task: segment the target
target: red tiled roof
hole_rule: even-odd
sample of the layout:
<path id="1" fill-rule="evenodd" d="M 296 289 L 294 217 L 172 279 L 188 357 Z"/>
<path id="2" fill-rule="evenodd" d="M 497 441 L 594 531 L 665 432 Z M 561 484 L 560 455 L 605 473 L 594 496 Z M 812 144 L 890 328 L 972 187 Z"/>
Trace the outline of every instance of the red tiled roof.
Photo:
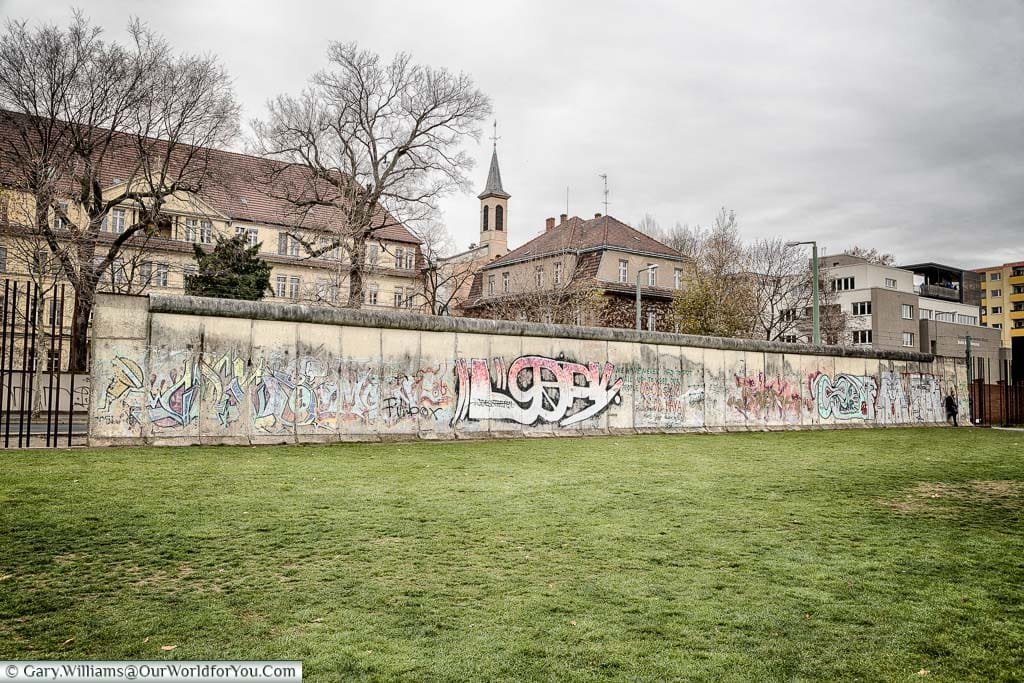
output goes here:
<path id="1" fill-rule="evenodd" d="M 307 181 L 298 167 L 289 168 L 281 162 L 260 157 L 216 149 L 190 148 L 181 144 L 181 157 L 196 149 L 201 149 L 209 166 L 209 177 L 197 195 L 214 209 L 234 221 L 320 229 L 330 228 L 343 219 L 342 211 L 334 207 L 318 206 L 300 220 L 293 205 L 281 196 L 304 186 Z M 123 145 L 118 151 L 106 153 L 100 172 L 100 180 L 105 188 L 136 176 L 137 157 L 131 145 Z M 0 113 L 0 145 L 4 146 L 0 158 L 0 183 L 15 186 L 19 184 L 13 167 L 12 150 L 14 145 L 21 145 L 15 119 L 21 115 L 5 111 Z M 415 244 L 422 242 L 379 206 L 374 221 L 386 224 L 373 233 L 377 238 Z"/>
<path id="2" fill-rule="evenodd" d="M 490 269 L 511 263 L 569 251 L 605 248 L 660 255 L 672 259 L 682 260 L 684 256 L 679 252 L 641 232 L 610 216 L 603 216 L 588 220 L 574 216 L 557 225 L 505 255 L 487 264 L 483 269 Z"/>

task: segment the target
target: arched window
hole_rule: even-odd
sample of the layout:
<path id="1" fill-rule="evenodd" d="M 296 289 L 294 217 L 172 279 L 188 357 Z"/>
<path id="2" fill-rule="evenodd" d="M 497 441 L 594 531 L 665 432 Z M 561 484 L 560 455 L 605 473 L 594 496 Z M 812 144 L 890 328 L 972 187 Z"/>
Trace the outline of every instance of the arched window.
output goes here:
<path id="1" fill-rule="evenodd" d="M 482 230 L 487 231 L 489 228 L 489 207 L 485 205 L 483 209 Z"/>
<path id="2" fill-rule="evenodd" d="M 503 231 L 503 207 L 499 205 L 495 207 L 495 230 L 499 231 Z"/>

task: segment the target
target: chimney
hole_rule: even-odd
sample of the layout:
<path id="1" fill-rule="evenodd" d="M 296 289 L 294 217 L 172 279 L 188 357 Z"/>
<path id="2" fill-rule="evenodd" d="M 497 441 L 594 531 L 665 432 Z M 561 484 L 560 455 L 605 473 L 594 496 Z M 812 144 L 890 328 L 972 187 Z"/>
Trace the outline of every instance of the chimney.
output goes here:
<path id="1" fill-rule="evenodd" d="M 555 224 L 555 220 L 554 217 L 548 217 L 546 220 L 546 225 L 545 232 L 549 231 L 553 229 Z"/>
<path id="2" fill-rule="evenodd" d="M 568 215 L 569 214 L 562 213 L 564 214 L 560 214 L 560 223 L 564 223 L 567 221 Z"/>
<path id="3" fill-rule="evenodd" d="M 603 215 L 602 214 L 598 212 L 599 213 L 595 213 L 594 216 L 595 219 L 599 218 Z"/>

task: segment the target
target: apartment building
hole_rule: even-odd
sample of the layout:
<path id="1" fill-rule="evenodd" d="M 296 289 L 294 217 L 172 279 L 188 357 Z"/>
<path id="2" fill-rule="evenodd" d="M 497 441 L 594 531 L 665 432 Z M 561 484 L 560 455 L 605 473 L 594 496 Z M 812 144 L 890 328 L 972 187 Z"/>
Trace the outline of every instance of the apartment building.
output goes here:
<path id="1" fill-rule="evenodd" d="M 982 324 L 999 331 L 1004 347 L 1014 346 L 1014 340 L 1024 338 L 1024 262 L 1015 262 L 974 270 L 981 279 L 981 314 Z"/>
<path id="2" fill-rule="evenodd" d="M 971 337 L 972 355 L 997 374 L 1002 356 L 998 336 L 981 325 L 979 303 L 980 285 L 970 272 L 939 264 L 928 263 L 899 267 L 877 264 L 858 257 L 842 254 L 820 257 L 830 280 L 825 284 L 833 290 L 837 304 L 848 317 L 845 344 L 889 350 L 916 350 L 950 356 L 965 356 L 967 348 L 967 337 Z"/>

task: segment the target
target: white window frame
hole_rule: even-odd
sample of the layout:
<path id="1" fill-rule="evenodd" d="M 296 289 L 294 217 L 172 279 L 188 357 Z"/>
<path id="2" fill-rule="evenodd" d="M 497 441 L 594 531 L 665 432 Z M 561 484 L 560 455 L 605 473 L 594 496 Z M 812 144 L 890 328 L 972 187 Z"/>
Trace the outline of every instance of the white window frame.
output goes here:
<path id="1" fill-rule="evenodd" d="M 554 284 L 557 285 L 561 284 L 562 276 L 562 270 L 563 264 L 560 262 L 556 262 L 554 265 Z"/>
<path id="2" fill-rule="evenodd" d="M 901 319 L 906 320 L 914 320 L 914 306 L 910 304 L 901 304 Z"/>
<path id="3" fill-rule="evenodd" d="M 898 287 L 898 283 L 897 279 L 893 278 L 885 278 L 885 287 L 891 289 L 895 289 Z"/>
<path id="4" fill-rule="evenodd" d="M 914 346 L 914 333 L 910 332 L 902 332 L 902 346 L 905 347 L 910 348 Z"/>
<path id="5" fill-rule="evenodd" d="M 857 316 L 868 316 L 872 314 L 871 301 L 852 302 L 852 315 Z"/>
<path id="6" fill-rule="evenodd" d="M 618 264 L 618 280 L 620 283 L 624 283 L 628 282 L 628 260 L 623 259 L 619 259 Z"/>
<path id="7" fill-rule="evenodd" d="M 502 272 L 502 285 L 503 293 L 509 293 L 510 281 L 509 272 Z"/>
<path id="8" fill-rule="evenodd" d="M 488 275 L 488 295 L 493 296 L 495 293 L 495 287 L 496 275 Z"/>
<path id="9" fill-rule="evenodd" d="M 110 233 L 116 235 L 123 234 L 126 228 L 127 218 L 127 211 L 123 208 L 113 208 L 109 214 L 109 223 Z"/>
<path id="10" fill-rule="evenodd" d="M 683 271 L 682 269 L 676 268 L 674 271 L 673 281 L 674 289 L 678 290 L 682 288 L 682 281 Z"/>
<path id="11" fill-rule="evenodd" d="M 653 287 L 657 285 L 657 269 L 655 268 L 653 263 L 647 263 L 647 274 L 648 286 Z"/>
<path id="12" fill-rule="evenodd" d="M 367 289 L 368 293 L 368 303 L 371 305 L 377 305 L 378 301 L 378 287 L 376 283 L 370 283 Z"/>
<path id="13" fill-rule="evenodd" d="M 277 275 L 275 279 L 275 293 L 278 298 L 286 298 L 287 290 L 287 276 L 283 275 Z"/>

